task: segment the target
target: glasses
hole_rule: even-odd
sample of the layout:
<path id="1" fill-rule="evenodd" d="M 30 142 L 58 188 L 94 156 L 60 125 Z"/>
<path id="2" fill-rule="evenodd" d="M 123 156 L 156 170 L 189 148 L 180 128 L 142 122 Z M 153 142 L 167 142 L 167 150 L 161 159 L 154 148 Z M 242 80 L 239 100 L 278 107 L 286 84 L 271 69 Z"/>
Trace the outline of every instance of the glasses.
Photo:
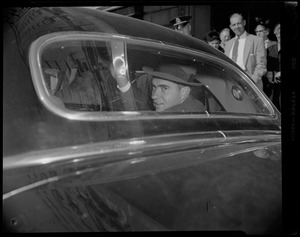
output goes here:
<path id="1" fill-rule="evenodd" d="M 260 33 L 264 32 L 264 30 L 255 30 L 255 33 Z"/>
<path id="2" fill-rule="evenodd" d="M 237 22 L 239 23 L 230 24 L 230 27 L 239 27 L 243 25 L 243 23 L 241 22 Z"/>

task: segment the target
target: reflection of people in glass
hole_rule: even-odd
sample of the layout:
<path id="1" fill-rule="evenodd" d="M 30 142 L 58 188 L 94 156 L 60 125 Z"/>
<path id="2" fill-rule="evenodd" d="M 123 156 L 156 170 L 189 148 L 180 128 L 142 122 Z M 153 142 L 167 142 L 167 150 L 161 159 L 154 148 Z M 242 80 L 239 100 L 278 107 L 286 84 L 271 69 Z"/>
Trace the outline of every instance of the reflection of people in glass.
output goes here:
<path id="1" fill-rule="evenodd" d="M 159 112 L 164 111 L 175 111 L 188 112 L 192 111 L 197 112 L 205 111 L 204 105 L 200 101 L 193 98 L 191 94 L 191 91 L 193 87 L 201 86 L 202 84 L 196 80 L 195 80 L 193 75 L 188 74 L 178 65 L 171 64 L 169 65 L 163 65 L 154 70 L 152 68 L 144 67 L 143 69 L 146 74 L 149 75 L 152 80 L 152 98 L 155 110 Z M 129 101 L 132 100 L 132 96 L 139 101 L 145 101 L 145 97 L 142 92 L 137 92 L 138 88 L 131 86 L 130 82 L 124 77 L 118 76 L 114 73 L 116 79 L 118 84 L 118 87 L 122 93 L 122 97 L 129 103 L 133 103 Z M 125 107 L 133 108 L 134 106 L 129 104 Z"/>

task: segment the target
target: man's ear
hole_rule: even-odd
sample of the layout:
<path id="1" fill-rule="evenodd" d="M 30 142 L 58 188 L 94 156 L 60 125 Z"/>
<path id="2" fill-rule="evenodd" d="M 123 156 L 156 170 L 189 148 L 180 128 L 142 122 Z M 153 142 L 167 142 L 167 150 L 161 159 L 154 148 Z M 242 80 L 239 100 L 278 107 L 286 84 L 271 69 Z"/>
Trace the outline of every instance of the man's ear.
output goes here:
<path id="1" fill-rule="evenodd" d="M 180 99 L 181 103 L 187 99 L 185 98 L 188 98 L 191 88 L 189 86 L 185 86 L 181 88 L 181 98 Z"/>

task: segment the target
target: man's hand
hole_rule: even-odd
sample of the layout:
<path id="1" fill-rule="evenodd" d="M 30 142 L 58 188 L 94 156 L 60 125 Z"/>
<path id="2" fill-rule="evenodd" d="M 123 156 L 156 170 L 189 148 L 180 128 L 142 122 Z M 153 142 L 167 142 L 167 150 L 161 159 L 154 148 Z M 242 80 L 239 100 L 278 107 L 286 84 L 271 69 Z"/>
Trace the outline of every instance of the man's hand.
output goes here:
<path id="1" fill-rule="evenodd" d="M 266 73 L 266 77 L 267 77 L 269 82 L 272 83 L 274 83 L 273 72 L 274 71 L 269 71 Z"/>
<path id="2" fill-rule="evenodd" d="M 281 81 L 281 72 L 280 71 L 275 74 L 275 78 L 274 82 L 276 83 L 280 83 Z"/>
<path id="3" fill-rule="evenodd" d="M 115 63 L 110 65 L 110 70 L 112 75 L 116 80 L 119 87 L 120 88 L 124 87 L 125 86 L 128 84 L 128 80 L 126 76 L 125 70 L 122 62 L 121 61 L 123 60 L 116 60 Z"/>

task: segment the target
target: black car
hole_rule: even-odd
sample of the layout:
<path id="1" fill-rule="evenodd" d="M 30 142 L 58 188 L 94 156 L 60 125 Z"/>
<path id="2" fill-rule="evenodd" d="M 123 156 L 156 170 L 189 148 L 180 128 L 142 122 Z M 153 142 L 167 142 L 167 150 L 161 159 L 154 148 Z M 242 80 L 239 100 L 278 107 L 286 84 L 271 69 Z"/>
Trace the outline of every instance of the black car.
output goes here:
<path id="1" fill-rule="evenodd" d="M 250 234 L 282 233 L 281 131 L 281 115 L 266 96 L 256 86 L 249 76 L 221 52 L 200 40 L 151 23 L 115 14 L 78 7 L 50 7 L 46 8 L 4 8 L 3 39 L 3 222 L 8 230 L 14 232 L 128 231 L 195 230 L 241 231 Z M 199 85 L 193 92 L 195 99 L 201 102 L 205 109 L 201 111 L 156 111 L 151 100 L 153 86 L 145 68 L 155 68 L 164 63 L 179 65 Z M 147 109 L 141 109 L 142 101 L 134 94 L 124 100 L 113 72 L 121 73 L 129 82 L 131 86 L 143 92 Z M 128 102 L 137 105 L 133 109 L 128 107 Z"/>

